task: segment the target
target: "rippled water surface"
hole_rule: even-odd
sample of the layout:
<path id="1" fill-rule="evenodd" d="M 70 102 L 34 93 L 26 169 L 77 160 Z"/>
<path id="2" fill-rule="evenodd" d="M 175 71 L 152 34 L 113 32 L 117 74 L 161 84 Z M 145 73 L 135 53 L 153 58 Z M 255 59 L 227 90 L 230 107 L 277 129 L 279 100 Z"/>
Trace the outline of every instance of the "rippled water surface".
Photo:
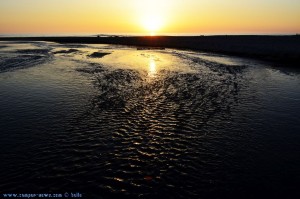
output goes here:
<path id="1" fill-rule="evenodd" d="M 67 45 L 44 42 L 0 42 L 0 193 L 52 193 L 81 192 L 85 198 L 228 198 L 286 197 L 299 196 L 300 169 L 300 71 L 245 59 L 198 52 L 169 49 L 163 50 L 140 50 L 130 47 L 107 45 L 83 45 L 71 44 Z"/>

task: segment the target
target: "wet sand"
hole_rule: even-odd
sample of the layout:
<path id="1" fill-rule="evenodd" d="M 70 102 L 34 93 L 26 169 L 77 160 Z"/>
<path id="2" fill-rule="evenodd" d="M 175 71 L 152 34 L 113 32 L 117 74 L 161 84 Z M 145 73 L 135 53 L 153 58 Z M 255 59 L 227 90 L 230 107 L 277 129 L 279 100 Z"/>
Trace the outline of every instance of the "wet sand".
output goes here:
<path id="1" fill-rule="evenodd" d="M 118 36 L 104 37 L 7 37 L 9 38 L 0 37 L 0 41 L 16 40 L 29 41 L 48 41 L 62 43 L 110 44 L 116 44 L 133 46 L 144 47 L 152 47 L 169 48 L 184 49 L 208 52 L 244 57 L 273 62 L 280 64 L 288 64 L 291 66 L 298 67 L 300 62 L 300 36 L 295 35 L 293 36 L 145 36 L 123 37 Z"/>
<path id="2" fill-rule="evenodd" d="M 123 45 L 89 44 L 62 44 L 50 42 L 11 42 L 0 42 L 5 48 L 0 49 L 0 193 L 52 193 L 80 192 L 84 198 L 120 198 L 137 199 L 168 198 L 189 199 L 200 198 L 204 199 L 219 198 L 225 199 L 246 198 L 299 198 L 300 170 L 299 156 L 297 152 L 300 147 L 300 74 L 298 69 L 274 67 L 265 63 L 254 60 L 216 54 L 174 49 L 156 50 L 141 50 Z"/>

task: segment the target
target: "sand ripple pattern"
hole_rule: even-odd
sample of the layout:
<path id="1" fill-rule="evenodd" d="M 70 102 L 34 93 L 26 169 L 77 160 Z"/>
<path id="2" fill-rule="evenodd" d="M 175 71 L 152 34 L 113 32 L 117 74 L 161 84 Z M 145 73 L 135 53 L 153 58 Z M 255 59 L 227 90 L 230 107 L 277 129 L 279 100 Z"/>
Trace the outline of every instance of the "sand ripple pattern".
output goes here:
<path id="1" fill-rule="evenodd" d="M 87 133 L 95 139 L 101 140 L 101 149 L 97 157 L 102 171 L 93 173 L 100 178 L 95 179 L 102 193 L 119 195 L 123 197 L 127 194 L 131 197 L 152 198 L 156 195 L 169 194 L 165 197 L 187 198 L 199 195 L 199 189 L 203 194 L 203 187 L 198 189 L 194 183 L 207 184 L 201 181 L 209 181 L 209 177 L 201 178 L 198 173 L 201 168 L 217 167 L 218 162 L 206 162 L 205 158 L 211 155 L 205 148 L 204 143 L 211 133 L 207 126 L 213 125 L 218 121 L 222 120 L 226 121 L 231 107 L 235 102 L 239 89 L 237 77 L 245 67 L 237 65 L 235 69 L 230 69 L 230 66 L 222 66 L 200 60 L 193 60 L 193 67 L 197 72 L 189 73 L 161 70 L 155 78 L 149 77 L 146 71 L 139 71 L 127 69 L 118 69 L 112 70 L 100 65 L 94 65 L 89 69 L 80 70 L 94 75 L 95 86 L 100 93 L 93 99 L 91 109 L 79 120 L 89 124 L 92 123 L 96 126 L 94 130 L 89 129 Z M 183 186 L 180 192 L 175 188 Z M 188 56 L 183 59 L 190 59 Z"/>
<path id="2" fill-rule="evenodd" d="M 35 43 L 31 44 L 28 44 L 28 49 L 18 49 L 14 50 L 6 51 L 7 48 L 3 48 L 3 49 L 0 53 L 0 72 L 13 71 L 13 70 L 25 68 L 39 65 L 47 62 L 51 60 L 51 55 L 49 46 L 45 45 L 42 44 L 44 43 Z"/>
<path id="3" fill-rule="evenodd" d="M 99 46 L 50 44 L 53 46 L 35 45 L 5 53 L 11 46 L 1 48 L 0 66 L 1 78 L 0 91 L 4 91 L 0 99 L 1 133 L 0 157 L 2 161 L 0 166 L 0 192 L 42 193 L 81 192 L 87 198 L 183 198 L 246 198 L 260 198 L 263 191 L 266 198 L 280 194 L 297 193 L 299 183 L 299 155 L 295 151 L 299 151 L 299 74 L 291 75 L 245 60 L 237 61 L 230 57 L 175 50 L 138 52 L 134 49 L 127 47 L 121 49 L 111 45 Z M 55 59 L 47 64 L 42 64 L 40 68 L 31 67 L 23 71 L 17 69 L 43 63 L 48 59 Z M 112 53 L 100 58 L 91 58 L 89 55 L 95 52 Z M 135 58 L 141 60 L 146 59 L 151 60 L 143 66 L 135 66 Z M 155 62 L 158 70 L 150 74 L 151 64 Z M 114 63 L 129 64 L 125 67 L 114 67 Z M 128 53 L 120 60 L 117 56 L 122 56 L 123 52 Z M 126 55 L 131 55 L 130 60 L 126 60 Z M 12 74 L 3 71 L 13 70 Z"/>

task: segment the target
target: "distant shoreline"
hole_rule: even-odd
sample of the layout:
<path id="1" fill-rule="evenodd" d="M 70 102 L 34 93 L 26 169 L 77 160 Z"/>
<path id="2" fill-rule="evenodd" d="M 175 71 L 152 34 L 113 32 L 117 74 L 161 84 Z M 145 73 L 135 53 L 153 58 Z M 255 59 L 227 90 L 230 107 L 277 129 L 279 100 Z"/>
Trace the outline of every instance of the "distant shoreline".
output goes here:
<path id="1" fill-rule="evenodd" d="M 128 36 L 122 37 L 122 36 L 92 37 L 0 37 L 0 41 L 45 41 L 61 43 L 102 44 L 112 44 L 133 46 L 140 47 L 150 47 L 171 48 L 191 50 L 216 53 L 255 59 L 281 64 L 288 64 L 295 67 L 300 67 L 300 35 L 282 36 L 263 36 L 259 35 L 255 36 L 245 35 L 238 36 L 234 35 L 232 36 Z"/>

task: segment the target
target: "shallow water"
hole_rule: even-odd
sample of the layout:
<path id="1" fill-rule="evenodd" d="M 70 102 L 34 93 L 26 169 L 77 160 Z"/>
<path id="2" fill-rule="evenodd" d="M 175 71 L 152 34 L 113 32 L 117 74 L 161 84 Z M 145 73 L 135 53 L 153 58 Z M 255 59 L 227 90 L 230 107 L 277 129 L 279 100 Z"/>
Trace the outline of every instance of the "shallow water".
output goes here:
<path id="1" fill-rule="evenodd" d="M 0 42 L 0 119 L 1 138 L 0 145 L 0 193 L 52 193 L 81 192 L 85 198 L 225 198 L 284 197 L 298 194 L 300 159 L 299 153 L 300 145 L 300 71 L 282 68 L 251 60 L 206 53 L 170 49 L 140 51 L 130 47 L 107 45 L 67 45 L 45 42 Z M 100 58 L 93 58 L 88 56 L 95 52 L 111 53 Z"/>

